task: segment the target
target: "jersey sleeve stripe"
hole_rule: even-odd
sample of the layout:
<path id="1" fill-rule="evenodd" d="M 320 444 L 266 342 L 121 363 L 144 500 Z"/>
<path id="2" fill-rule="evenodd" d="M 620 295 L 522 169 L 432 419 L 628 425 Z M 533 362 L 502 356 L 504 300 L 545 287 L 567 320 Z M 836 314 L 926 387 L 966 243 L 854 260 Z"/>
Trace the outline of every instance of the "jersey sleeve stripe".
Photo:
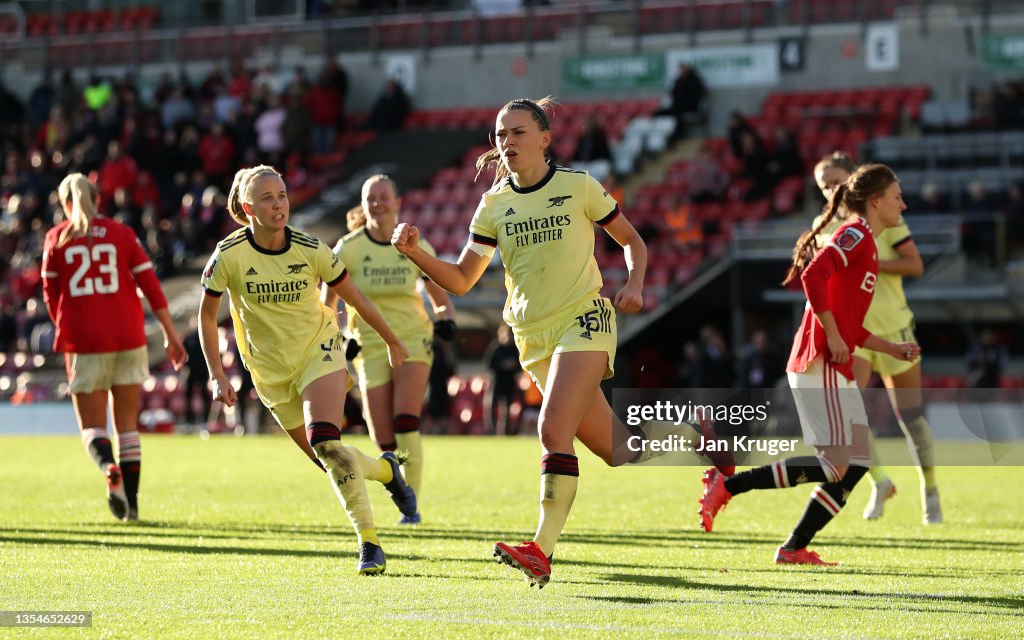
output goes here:
<path id="1" fill-rule="evenodd" d="M 601 219 L 595 222 L 599 225 L 603 227 L 609 224 L 616 218 L 619 216 L 621 212 L 619 207 L 617 205 L 610 213 Z"/>
<path id="2" fill-rule="evenodd" d="M 243 243 L 246 239 L 244 235 L 237 239 L 231 239 L 223 241 L 216 248 L 221 252 L 223 252 L 238 245 Z"/>
<path id="3" fill-rule="evenodd" d="M 474 233 L 470 233 L 470 240 L 473 242 L 493 248 L 497 247 L 497 240 L 486 236 Z"/>
<path id="4" fill-rule="evenodd" d="M 205 294 L 214 297 L 218 298 L 223 295 L 223 291 L 217 291 L 208 287 L 203 286 Z"/>
<path id="5" fill-rule="evenodd" d="M 132 268 L 131 271 L 134 275 L 135 274 L 139 273 L 148 269 L 153 269 L 152 261 L 147 261 Z"/>
<path id="6" fill-rule="evenodd" d="M 349 272 L 345 268 L 338 277 L 333 280 L 326 283 L 329 286 L 333 286 L 339 283 L 347 277 Z"/>
<path id="7" fill-rule="evenodd" d="M 904 238 L 898 241 L 891 246 L 895 249 L 899 247 L 906 243 L 907 242 L 913 240 L 913 239 L 912 235 L 909 235 Z"/>
<path id="8" fill-rule="evenodd" d="M 318 242 L 312 242 L 300 239 L 293 237 L 292 241 L 301 246 L 309 248 L 316 249 L 320 246 Z"/>
<path id="9" fill-rule="evenodd" d="M 847 257 L 846 257 L 845 253 L 838 245 L 833 242 L 830 242 L 825 245 L 826 247 L 834 249 L 842 259 L 845 268 L 849 266 Z"/>

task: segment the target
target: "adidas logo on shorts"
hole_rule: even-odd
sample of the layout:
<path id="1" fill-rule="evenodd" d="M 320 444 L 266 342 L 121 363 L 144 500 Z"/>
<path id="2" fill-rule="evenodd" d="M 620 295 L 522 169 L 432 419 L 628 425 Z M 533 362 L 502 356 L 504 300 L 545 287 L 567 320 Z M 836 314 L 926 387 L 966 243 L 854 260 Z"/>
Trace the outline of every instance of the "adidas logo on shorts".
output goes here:
<path id="1" fill-rule="evenodd" d="M 593 340 L 590 332 L 588 331 L 584 331 L 579 334 L 579 337 L 582 338 L 589 340 Z"/>
<path id="2" fill-rule="evenodd" d="M 330 355 L 331 354 L 325 354 L 322 360 L 324 362 L 329 362 L 333 361 Z"/>
<path id="3" fill-rule="evenodd" d="M 254 268 L 255 267 L 250 267 L 246 273 L 245 272 L 245 276 L 254 276 L 258 275 L 258 274 Z"/>

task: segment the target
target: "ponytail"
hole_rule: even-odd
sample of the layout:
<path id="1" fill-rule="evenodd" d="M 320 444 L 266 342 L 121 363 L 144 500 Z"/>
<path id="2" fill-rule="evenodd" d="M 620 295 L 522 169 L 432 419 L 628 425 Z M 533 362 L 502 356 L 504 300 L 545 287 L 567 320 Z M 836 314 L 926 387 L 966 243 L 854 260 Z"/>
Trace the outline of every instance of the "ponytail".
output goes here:
<path id="1" fill-rule="evenodd" d="M 817 236 L 836 216 L 841 207 L 843 199 L 846 195 L 848 188 L 846 183 L 838 186 L 833 193 L 825 212 L 818 223 L 813 228 L 802 233 L 799 237 L 794 248 L 792 261 L 782 285 L 787 285 L 795 279 L 818 251 Z"/>
<path id="2" fill-rule="evenodd" d="M 784 286 L 793 281 L 813 258 L 818 249 L 816 236 L 837 217 L 843 218 L 850 213 L 856 213 L 862 216 L 866 214 L 870 198 L 882 194 L 892 184 L 898 182 L 897 176 L 888 166 L 881 164 L 869 164 L 860 167 L 843 183 L 834 190 L 819 223 L 812 229 L 801 234 L 794 249 L 792 263 L 783 282 Z"/>
<path id="3" fill-rule="evenodd" d="M 243 207 L 243 203 L 252 203 L 251 187 L 256 178 L 264 176 L 273 175 L 283 179 L 281 175 L 274 167 L 267 165 L 259 165 L 253 167 L 245 168 L 238 170 L 235 175 L 228 196 L 227 208 L 230 216 L 242 226 L 248 226 L 250 221 Z"/>
<path id="4" fill-rule="evenodd" d="M 62 247 L 69 241 L 85 237 L 88 233 L 92 219 L 97 214 L 96 203 L 97 190 L 82 173 L 72 173 L 65 177 L 58 187 L 58 196 L 68 212 L 68 224 L 63 230 L 58 240 L 57 247 Z"/>

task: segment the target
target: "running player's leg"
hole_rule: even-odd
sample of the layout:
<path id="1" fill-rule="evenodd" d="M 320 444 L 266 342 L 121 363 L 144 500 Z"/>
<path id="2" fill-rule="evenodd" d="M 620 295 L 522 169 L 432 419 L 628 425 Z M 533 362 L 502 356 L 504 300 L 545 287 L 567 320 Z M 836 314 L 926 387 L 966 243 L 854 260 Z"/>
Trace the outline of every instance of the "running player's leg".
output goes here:
<path id="1" fill-rule="evenodd" d="M 543 451 L 541 467 L 541 515 L 534 541 L 546 556 L 551 556 L 572 506 L 578 482 L 578 463 L 573 443 L 582 421 L 600 394 L 599 386 L 608 366 L 608 354 L 604 351 L 556 353 L 552 358 L 541 409 L 538 431 Z"/>
<path id="2" fill-rule="evenodd" d="M 138 493 L 141 476 L 141 446 L 137 422 L 141 400 L 141 389 L 139 384 L 115 384 L 111 389 L 113 423 L 118 436 L 117 463 L 122 475 L 125 493 L 128 503 L 128 512 L 125 517 L 126 520 L 133 521 L 138 519 Z"/>
<path id="3" fill-rule="evenodd" d="M 363 400 L 364 415 L 370 435 L 381 451 L 395 451 L 397 447 L 393 430 L 393 396 L 394 392 L 392 382 L 388 381 L 368 388 L 360 387 Z"/>
<path id="4" fill-rule="evenodd" d="M 112 443 L 107 431 L 107 402 L 108 390 L 98 390 L 72 393 L 72 400 L 84 447 L 87 453 L 106 478 L 108 507 L 116 518 L 123 519 L 128 513 L 128 503 L 121 472 L 115 461 Z"/>
<path id="5" fill-rule="evenodd" d="M 854 386 L 836 373 L 830 364 L 817 360 L 803 373 L 788 373 L 805 442 L 816 447 L 818 454 L 814 456 L 795 456 L 745 471 L 728 478 L 715 469 L 709 470 L 704 477 L 704 489 L 699 511 L 703 528 L 710 533 L 716 515 L 736 495 L 753 490 L 786 488 L 809 482 L 831 483 L 840 481 L 848 468 L 852 438 L 850 416 L 864 414 L 862 398 Z M 866 418 L 860 418 L 857 423 L 866 423 Z"/>
<path id="6" fill-rule="evenodd" d="M 330 438 L 338 429 L 343 413 L 345 395 L 337 391 L 345 389 L 347 371 L 341 370 L 321 376 L 305 387 L 302 393 L 302 416 L 305 421 L 310 448 L 330 474 L 331 470 L 324 460 L 323 452 L 313 444 L 314 439 L 321 442 L 326 438 L 333 440 L 337 444 L 324 446 L 330 449 L 343 449 L 345 457 L 350 458 L 350 463 L 358 465 L 362 479 L 379 482 L 385 485 L 399 509 L 406 515 L 415 514 L 415 495 L 406 484 L 400 473 L 396 476 L 395 472 L 398 468 L 398 459 L 393 452 L 385 452 L 380 458 L 374 458 L 351 446 L 341 445 L 340 437 Z M 341 387 L 331 387 L 340 383 Z"/>
<path id="7" fill-rule="evenodd" d="M 942 514 L 935 471 L 934 445 L 931 427 L 924 414 L 921 386 L 921 367 L 919 361 L 907 370 L 897 375 L 883 376 L 883 380 L 890 393 L 892 401 L 898 412 L 899 423 L 911 446 L 911 452 L 919 467 L 921 473 L 925 524 L 942 522 Z"/>
<path id="8" fill-rule="evenodd" d="M 547 360 L 531 362 L 529 371 L 544 388 L 538 431 L 543 450 L 541 465 L 541 492 L 539 524 L 534 540 L 513 546 L 502 542 L 495 544 L 495 555 L 527 576 L 531 585 L 545 586 L 550 576 L 550 560 L 556 543 L 563 529 L 576 493 L 579 471 L 573 442 L 583 419 L 600 393 L 599 384 L 608 369 L 608 353 L 604 351 L 559 352 Z"/>
<path id="9" fill-rule="evenodd" d="M 383 571 L 384 562 L 373 520 L 373 515 L 365 485 L 365 474 L 355 449 L 341 444 L 339 426 L 342 420 L 345 395 L 346 375 L 345 371 L 337 371 L 321 376 L 307 385 L 301 393 L 302 414 L 306 427 L 310 446 L 326 469 L 338 498 L 342 503 L 357 533 L 360 546 L 360 572 L 375 573 Z M 379 553 L 380 559 L 364 572 L 363 555 L 374 556 Z"/>
<path id="10" fill-rule="evenodd" d="M 790 536 L 777 552 L 776 563 L 802 563 L 819 564 L 816 554 L 807 552 L 806 548 L 818 531 L 822 529 L 842 510 L 855 486 L 868 471 L 871 463 L 868 440 L 869 430 L 865 424 L 855 423 L 850 427 L 853 439 L 852 446 L 838 447 L 819 447 L 819 454 L 837 462 L 844 459 L 848 461 L 848 465 L 840 480 L 821 484 L 812 491 L 810 499 L 800 520 Z"/>
<path id="11" fill-rule="evenodd" d="M 863 518 L 871 520 L 880 518 L 884 513 L 885 502 L 896 494 L 896 489 L 885 469 L 881 464 L 877 451 L 874 433 L 868 432 L 869 448 L 873 464 L 869 471 L 872 482 L 871 495 L 863 513 Z M 864 391 L 869 384 L 873 368 L 873 352 L 857 349 L 854 354 L 853 361 L 853 369 L 858 388 Z"/>
<path id="12" fill-rule="evenodd" d="M 399 450 L 406 454 L 405 477 L 419 499 L 424 462 L 420 431 L 420 425 L 423 403 L 429 377 L 430 367 L 425 362 L 407 362 L 392 370 L 392 385 L 394 390 L 392 423 L 394 436 Z"/>

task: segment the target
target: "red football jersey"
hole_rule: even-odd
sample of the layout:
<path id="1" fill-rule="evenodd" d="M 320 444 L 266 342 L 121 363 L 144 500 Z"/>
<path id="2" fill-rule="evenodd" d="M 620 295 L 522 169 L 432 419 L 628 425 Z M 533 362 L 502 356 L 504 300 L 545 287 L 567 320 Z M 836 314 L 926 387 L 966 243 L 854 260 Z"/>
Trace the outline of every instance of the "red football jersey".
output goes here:
<path id="1" fill-rule="evenodd" d="M 131 227 L 97 215 L 92 221 L 86 237 L 69 240 L 61 247 L 57 247 L 60 236 L 69 223 L 65 221 L 57 225 L 46 234 L 43 251 L 43 293 L 48 312 L 56 327 L 54 351 L 77 353 L 105 353 L 132 349 L 145 345 L 144 314 L 135 285 L 142 289 L 154 311 L 165 308 L 167 304 L 150 261 Z"/>
<path id="2" fill-rule="evenodd" d="M 851 221 L 837 229 L 829 241 L 815 256 L 801 273 L 801 279 L 808 301 L 799 330 L 797 331 L 786 371 L 801 373 L 819 355 L 830 358 L 825 332 L 815 314 L 831 310 L 841 336 L 851 352 L 871 335 L 862 325 L 873 297 L 878 273 L 877 248 L 870 228 L 864 220 L 855 216 Z M 844 365 L 833 366 L 849 380 L 854 379 L 851 357 Z"/>

